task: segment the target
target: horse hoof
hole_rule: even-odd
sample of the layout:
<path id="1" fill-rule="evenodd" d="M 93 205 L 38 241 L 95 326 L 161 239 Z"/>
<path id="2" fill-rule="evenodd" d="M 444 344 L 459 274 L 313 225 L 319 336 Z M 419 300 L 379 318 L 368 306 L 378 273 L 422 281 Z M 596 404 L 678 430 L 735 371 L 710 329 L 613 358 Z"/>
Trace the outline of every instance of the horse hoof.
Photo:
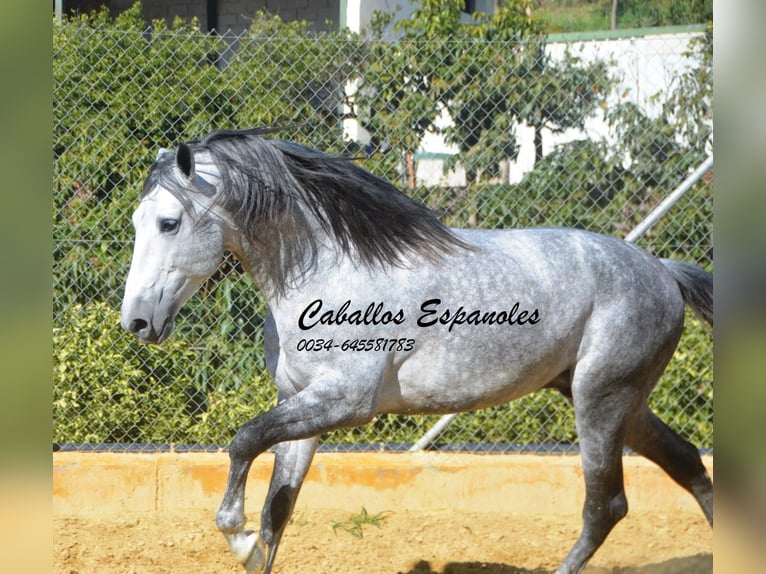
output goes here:
<path id="1" fill-rule="evenodd" d="M 251 548 L 249 555 L 244 560 L 240 562 L 244 567 L 247 574 L 259 574 L 265 571 L 267 551 L 267 546 L 256 533 L 250 532 L 247 537 L 247 541 Z"/>
<path id="2" fill-rule="evenodd" d="M 243 566 L 248 574 L 259 574 L 264 571 L 266 563 L 267 546 L 254 531 L 246 531 L 231 535 L 226 536 L 233 556 L 237 563 Z"/>

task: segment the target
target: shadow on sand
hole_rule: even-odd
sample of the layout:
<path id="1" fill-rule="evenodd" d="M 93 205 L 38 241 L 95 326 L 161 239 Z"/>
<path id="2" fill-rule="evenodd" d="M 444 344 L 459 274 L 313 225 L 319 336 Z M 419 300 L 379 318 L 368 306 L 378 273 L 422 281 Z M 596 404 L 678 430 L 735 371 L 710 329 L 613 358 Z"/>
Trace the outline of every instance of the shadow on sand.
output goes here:
<path id="1" fill-rule="evenodd" d="M 608 568 L 593 566 L 586 568 L 584 574 L 713 574 L 713 554 L 698 554 L 692 556 L 675 558 L 659 563 L 635 566 Z M 529 569 L 504 564 L 479 562 L 451 563 L 447 564 L 442 571 L 433 570 L 431 565 L 426 561 L 420 561 L 407 572 L 401 572 L 397 574 L 553 574 L 553 571 L 545 569 Z"/>

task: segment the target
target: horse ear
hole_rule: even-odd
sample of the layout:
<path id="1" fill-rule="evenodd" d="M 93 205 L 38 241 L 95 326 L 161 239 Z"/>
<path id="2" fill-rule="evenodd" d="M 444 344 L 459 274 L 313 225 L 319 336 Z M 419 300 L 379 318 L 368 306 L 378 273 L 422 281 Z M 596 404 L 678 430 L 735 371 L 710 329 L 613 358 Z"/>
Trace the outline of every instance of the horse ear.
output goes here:
<path id="1" fill-rule="evenodd" d="M 192 151 L 186 143 L 179 143 L 176 153 L 176 161 L 179 168 L 186 177 L 189 180 L 193 179 L 194 173 L 194 160 Z"/>
<path id="2" fill-rule="evenodd" d="M 172 152 L 166 148 L 160 148 L 157 153 L 157 155 L 155 159 L 158 160 L 170 153 Z"/>

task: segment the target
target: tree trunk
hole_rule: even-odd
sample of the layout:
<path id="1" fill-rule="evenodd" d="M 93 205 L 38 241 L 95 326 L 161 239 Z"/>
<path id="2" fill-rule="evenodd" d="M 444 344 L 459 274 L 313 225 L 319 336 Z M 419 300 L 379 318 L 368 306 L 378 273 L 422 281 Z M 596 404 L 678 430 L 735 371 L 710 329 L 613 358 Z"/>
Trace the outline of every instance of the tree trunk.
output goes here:
<path id="1" fill-rule="evenodd" d="M 510 177 L 510 159 L 506 158 L 500 161 L 500 179 L 503 184 L 508 184 Z"/>
<path id="2" fill-rule="evenodd" d="M 416 185 L 415 170 L 413 155 L 411 152 L 407 152 L 406 156 L 408 179 L 409 188 L 414 189 Z"/>
<path id="3" fill-rule="evenodd" d="M 543 141 L 542 126 L 535 126 L 534 129 L 535 162 L 536 166 L 543 157 Z"/>
<path id="4" fill-rule="evenodd" d="M 611 29 L 616 31 L 617 27 L 617 18 L 618 0 L 612 0 L 611 17 Z"/>

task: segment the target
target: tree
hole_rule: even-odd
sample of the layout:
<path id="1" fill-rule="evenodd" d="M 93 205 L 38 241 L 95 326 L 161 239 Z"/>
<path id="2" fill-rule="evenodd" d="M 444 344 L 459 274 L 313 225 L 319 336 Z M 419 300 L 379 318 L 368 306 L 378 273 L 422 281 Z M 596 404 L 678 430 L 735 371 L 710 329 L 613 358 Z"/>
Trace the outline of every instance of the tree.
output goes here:
<path id="1" fill-rule="evenodd" d="M 689 50 L 683 55 L 695 64 L 678 76 L 667 92 L 655 94 L 652 99 L 661 104 L 661 112 L 652 117 L 634 103 L 624 103 L 609 111 L 607 118 L 618 137 L 615 154 L 628 158 L 630 173 L 642 187 L 653 188 L 659 186 L 671 188 L 690 168 L 698 166 L 712 149 L 713 143 L 712 115 L 713 111 L 713 37 L 712 26 L 708 26 L 707 32 L 691 41 Z"/>
<path id="2" fill-rule="evenodd" d="M 247 35 L 240 37 L 236 51 L 231 57 L 225 71 L 226 78 L 235 86 L 237 109 L 237 121 L 239 126 L 306 126 L 301 135 L 304 143 L 329 151 L 341 152 L 343 148 L 338 127 L 341 117 L 345 86 L 356 72 L 360 50 L 358 37 L 347 31 L 314 32 L 307 21 L 284 21 L 278 16 L 259 10 L 255 15 Z"/>
<path id="3" fill-rule="evenodd" d="M 711 22 L 713 18 L 713 0 L 686 0 L 682 2 L 675 0 L 619 0 L 613 0 L 613 17 L 621 27 L 644 27 L 693 24 Z"/>
<path id="4" fill-rule="evenodd" d="M 407 159 L 409 187 L 414 187 L 414 164 L 412 158 L 427 131 L 432 128 L 440 113 L 440 103 L 443 99 L 441 80 L 443 70 L 451 66 L 457 53 L 452 42 L 459 38 L 461 1 L 453 0 L 425 0 L 409 19 L 397 23 L 395 30 L 404 34 L 395 44 L 383 38 L 383 30 L 393 19 L 393 13 L 377 13 L 371 25 L 371 39 L 368 43 L 368 56 L 360 67 L 359 89 L 355 100 L 357 117 L 372 137 L 371 147 L 377 151 L 395 150 Z"/>
<path id="5" fill-rule="evenodd" d="M 454 0 L 426 0 L 410 17 L 398 23 L 396 28 L 403 36 L 395 43 L 383 42 L 379 33 L 372 44 L 371 61 L 361 69 L 361 86 L 357 100 L 359 118 L 370 133 L 377 147 L 392 147 L 409 159 L 419 147 L 424 135 L 429 131 L 442 135 L 459 150 L 447 166 L 463 165 L 470 183 L 498 177 L 506 162 L 518 154 L 515 125 L 525 123 L 536 129 L 537 160 L 542 157 L 542 129 L 547 128 L 555 132 L 582 125 L 603 99 L 610 85 L 604 63 L 586 64 L 569 52 L 562 61 L 553 61 L 546 53 L 542 26 L 532 15 L 530 0 L 509 0 L 500 5 L 493 16 L 476 15 L 473 22 L 462 22 L 460 9 L 464 3 Z M 446 127 L 437 123 L 445 114 L 451 119 Z"/>

